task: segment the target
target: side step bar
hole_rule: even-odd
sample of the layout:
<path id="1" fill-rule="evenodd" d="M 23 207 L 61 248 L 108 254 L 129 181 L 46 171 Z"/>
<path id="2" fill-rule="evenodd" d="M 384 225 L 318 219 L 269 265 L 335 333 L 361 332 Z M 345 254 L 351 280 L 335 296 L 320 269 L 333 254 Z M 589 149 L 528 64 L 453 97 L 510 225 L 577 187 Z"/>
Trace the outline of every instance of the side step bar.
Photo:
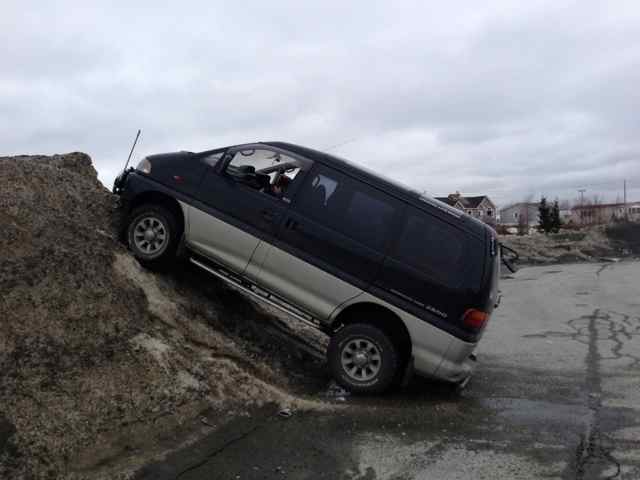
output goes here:
<path id="1" fill-rule="evenodd" d="M 190 257 L 190 262 L 244 292 L 282 311 L 315 328 L 320 328 L 320 324 L 311 316 L 293 307 L 277 296 L 258 287 L 245 279 L 242 279 L 228 272 L 222 268 L 209 265 L 198 259 Z"/>

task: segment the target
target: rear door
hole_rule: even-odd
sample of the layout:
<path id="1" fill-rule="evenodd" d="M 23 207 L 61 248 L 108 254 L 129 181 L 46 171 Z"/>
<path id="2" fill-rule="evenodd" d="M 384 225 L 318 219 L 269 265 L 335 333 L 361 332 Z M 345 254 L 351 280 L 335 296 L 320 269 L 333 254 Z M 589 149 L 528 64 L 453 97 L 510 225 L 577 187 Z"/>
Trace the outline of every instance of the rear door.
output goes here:
<path id="1" fill-rule="evenodd" d="M 325 318 L 341 303 L 358 294 L 371 283 L 381 267 L 394 225 L 398 220 L 399 207 L 394 199 L 383 192 L 317 162 L 305 179 L 291 209 L 287 211 L 279 232 L 277 246 L 268 252 L 261 268 L 260 282 L 272 290 L 293 301 L 317 317 Z M 291 298 L 292 292 L 296 298 Z"/>
<path id="2" fill-rule="evenodd" d="M 423 210 L 407 205 L 403 223 L 384 263 L 384 268 L 376 281 L 374 290 L 404 309 L 449 331 L 456 330 L 458 322 L 466 308 L 470 307 L 478 293 L 483 274 L 484 246 L 482 241 L 436 215 L 432 215 Z"/>
<path id="3" fill-rule="evenodd" d="M 285 213 L 289 206 L 291 190 L 296 189 L 295 182 L 290 181 L 286 191 L 275 192 L 273 182 L 279 175 L 287 175 L 292 181 L 300 173 L 303 163 L 283 154 L 278 150 L 259 145 L 240 147 L 230 150 L 223 159 L 208 171 L 201 185 L 198 196 L 200 203 L 189 210 L 188 243 L 197 251 L 223 264 L 238 273 L 244 272 L 254 252 L 261 241 L 272 242 Z M 283 165 L 282 171 L 277 169 Z"/>

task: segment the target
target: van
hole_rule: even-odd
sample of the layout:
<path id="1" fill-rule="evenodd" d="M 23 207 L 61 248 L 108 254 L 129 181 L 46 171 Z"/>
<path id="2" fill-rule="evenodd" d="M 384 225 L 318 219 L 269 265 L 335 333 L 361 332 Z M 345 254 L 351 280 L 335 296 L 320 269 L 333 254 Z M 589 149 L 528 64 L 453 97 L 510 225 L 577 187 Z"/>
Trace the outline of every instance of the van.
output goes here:
<path id="1" fill-rule="evenodd" d="M 326 360 L 338 384 L 356 393 L 380 393 L 414 373 L 463 385 L 472 373 L 475 349 L 498 299 L 500 249 L 493 229 L 461 211 L 333 155 L 289 143 L 263 142 L 221 148 L 198 153 L 184 152 L 147 156 L 134 168 L 122 172 L 113 185 L 126 215 L 125 235 L 133 255 L 144 265 L 154 269 L 172 264 L 178 254 L 187 257 L 190 262 L 251 295 L 317 327 L 330 336 Z"/>

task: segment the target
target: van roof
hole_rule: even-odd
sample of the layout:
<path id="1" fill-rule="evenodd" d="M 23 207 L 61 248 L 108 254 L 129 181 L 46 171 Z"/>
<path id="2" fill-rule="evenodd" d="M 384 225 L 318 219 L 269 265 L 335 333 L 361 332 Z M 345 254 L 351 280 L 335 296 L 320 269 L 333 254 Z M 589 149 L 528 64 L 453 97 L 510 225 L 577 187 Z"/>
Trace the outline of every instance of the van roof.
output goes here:
<path id="1" fill-rule="evenodd" d="M 261 143 L 288 151 L 305 157 L 313 161 L 318 161 L 351 174 L 372 185 L 395 194 L 412 203 L 418 205 L 426 203 L 444 212 L 451 216 L 458 218 L 465 216 L 465 213 L 446 204 L 424 193 L 422 193 L 397 181 L 384 176 L 365 167 L 353 163 L 340 157 L 310 148 L 290 143 L 277 141 L 261 142 Z"/>
<path id="2" fill-rule="evenodd" d="M 379 174 L 365 167 L 358 165 L 340 157 L 316 150 L 306 147 L 284 142 L 261 142 L 265 144 L 276 147 L 296 153 L 310 159 L 310 160 L 323 162 L 339 168 L 355 172 L 359 174 L 364 174 L 374 180 L 382 182 L 402 191 L 406 194 L 416 197 L 421 196 L 418 191 L 408 186 Z"/>

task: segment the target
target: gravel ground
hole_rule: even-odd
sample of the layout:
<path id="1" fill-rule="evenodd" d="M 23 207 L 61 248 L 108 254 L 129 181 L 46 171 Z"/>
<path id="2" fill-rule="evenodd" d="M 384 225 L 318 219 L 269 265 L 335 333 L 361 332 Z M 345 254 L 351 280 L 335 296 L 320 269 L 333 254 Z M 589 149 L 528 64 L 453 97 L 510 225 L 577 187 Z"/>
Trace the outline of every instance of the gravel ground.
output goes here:
<path id="1" fill-rule="evenodd" d="M 347 397 L 340 411 L 320 412 L 295 412 L 291 418 L 282 418 L 268 411 L 257 412 L 250 418 L 204 437 L 201 441 L 137 472 L 136 480 L 274 479 L 326 480 L 454 480 L 587 480 L 604 479 L 635 480 L 640 479 L 640 305 L 636 291 L 640 280 L 640 261 L 615 262 L 526 267 L 501 282 L 503 301 L 494 314 L 477 349 L 478 361 L 474 375 L 462 393 L 416 377 L 406 389 L 380 397 Z"/>

